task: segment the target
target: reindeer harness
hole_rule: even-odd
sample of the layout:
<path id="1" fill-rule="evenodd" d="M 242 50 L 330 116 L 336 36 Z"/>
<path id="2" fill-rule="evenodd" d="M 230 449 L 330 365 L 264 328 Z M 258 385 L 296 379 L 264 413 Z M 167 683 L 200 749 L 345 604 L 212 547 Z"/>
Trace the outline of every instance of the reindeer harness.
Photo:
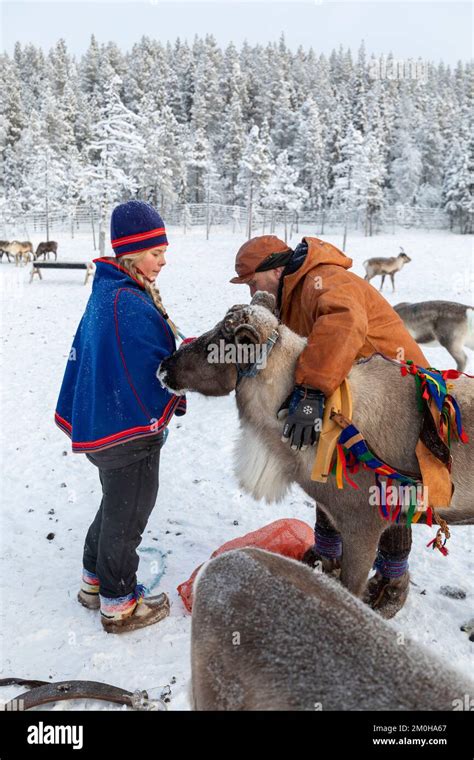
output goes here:
<path id="1" fill-rule="evenodd" d="M 326 482 L 330 473 L 335 475 L 338 488 L 343 488 L 343 477 L 354 489 L 359 487 L 349 478 L 348 471 L 355 474 L 360 466 L 373 471 L 380 496 L 379 505 L 380 514 L 386 521 L 399 522 L 403 506 L 398 501 L 392 510 L 386 501 L 386 493 L 394 480 L 403 485 L 415 487 L 423 484 L 423 475 L 429 479 L 430 472 L 422 472 L 421 482 L 418 474 L 399 471 L 380 459 L 369 447 L 362 434 L 352 422 L 352 396 L 347 378 L 327 400 L 320 438 L 311 477 L 315 481 Z M 452 488 L 449 476 L 452 460 L 450 449 L 452 438 L 467 444 L 469 438 L 463 429 L 459 407 L 446 380 L 458 377 L 460 373 L 451 370 L 440 372 L 432 368 L 426 369 L 418 367 L 411 362 L 400 362 L 381 355 L 386 359 L 400 366 L 401 374 L 414 376 L 416 384 L 418 407 L 423 416 L 419 440 L 436 458 L 439 468 L 446 468 L 445 474 Z M 436 538 L 427 545 L 438 549 L 446 555 L 445 543 L 450 534 L 447 524 L 437 516 L 432 505 L 420 503 L 419 497 L 411 493 L 405 524 L 415 523 L 420 519 L 422 512 L 426 510 L 426 522 L 430 527 L 435 520 L 440 526 Z M 433 407 L 438 410 L 439 424 L 433 415 Z M 380 476 L 387 478 L 385 484 L 380 480 Z"/>
<path id="2" fill-rule="evenodd" d="M 254 361 L 244 368 L 237 361 L 235 364 L 237 372 L 237 381 L 236 385 L 238 385 L 242 378 L 252 378 L 256 376 L 260 370 L 264 368 L 266 360 L 270 354 L 279 337 L 278 329 L 274 329 L 263 346 L 263 360 L 257 361 L 259 360 Z"/>

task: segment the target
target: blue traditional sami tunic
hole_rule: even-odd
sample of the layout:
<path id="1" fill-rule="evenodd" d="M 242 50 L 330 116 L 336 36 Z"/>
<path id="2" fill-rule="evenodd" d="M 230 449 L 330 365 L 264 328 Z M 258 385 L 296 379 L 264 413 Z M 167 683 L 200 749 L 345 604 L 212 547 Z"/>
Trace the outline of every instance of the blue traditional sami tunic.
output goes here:
<path id="1" fill-rule="evenodd" d="M 95 260 L 96 270 L 91 295 L 76 333 L 67 364 L 55 412 L 55 423 L 71 438 L 73 452 L 98 451 L 129 440 L 158 434 L 167 426 L 173 414 L 184 414 L 186 410 L 186 399 L 175 395 L 162 387 L 156 376 L 158 364 L 176 350 L 175 337 L 170 327 L 143 286 L 117 262 L 100 258 Z"/>

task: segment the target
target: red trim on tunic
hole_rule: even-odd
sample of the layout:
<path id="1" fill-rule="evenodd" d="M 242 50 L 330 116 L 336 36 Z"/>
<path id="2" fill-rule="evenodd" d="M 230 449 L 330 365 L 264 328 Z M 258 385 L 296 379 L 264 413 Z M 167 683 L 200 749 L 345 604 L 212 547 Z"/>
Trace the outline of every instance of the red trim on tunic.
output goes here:
<path id="1" fill-rule="evenodd" d="M 72 430 L 72 425 L 63 418 L 56 412 L 55 413 L 55 420 L 58 421 L 67 428 L 67 429 Z"/>
<path id="2" fill-rule="evenodd" d="M 161 427 L 171 419 L 173 409 L 178 403 L 178 397 L 173 396 L 165 407 L 163 414 L 160 419 L 146 426 L 139 426 L 122 431 L 93 441 L 81 442 L 72 442 L 73 450 L 80 451 L 84 449 L 101 447 L 118 442 L 125 437 L 130 437 L 137 433 L 136 437 L 141 437 L 141 434 L 148 432 L 152 434 L 159 432 Z M 72 431 L 72 426 L 56 412 L 55 415 L 55 423 L 65 432 Z"/>

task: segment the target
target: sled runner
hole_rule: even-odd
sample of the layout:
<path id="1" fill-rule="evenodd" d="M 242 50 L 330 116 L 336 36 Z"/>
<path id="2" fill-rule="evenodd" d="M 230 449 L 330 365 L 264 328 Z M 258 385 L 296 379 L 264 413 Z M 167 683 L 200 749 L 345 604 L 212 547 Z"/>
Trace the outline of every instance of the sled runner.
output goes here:
<path id="1" fill-rule="evenodd" d="M 7 711 L 28 710 L 45 704 L 68 700 L 87 699 L 104 701 L 126 706 L 138 710 L 167 710 L 165 702 L 161 699 L 150 699 L 146 690 L 138 690 L 133 693 L 121 688 L 106 683 L 91 681 L 69 681 L 55 682 L 32 680 L 11 677 L 0 680 L 0 686 L 19 685 L 27 687 L 29 691 L 23 692 L 2 706 L 3 710 Z"/>

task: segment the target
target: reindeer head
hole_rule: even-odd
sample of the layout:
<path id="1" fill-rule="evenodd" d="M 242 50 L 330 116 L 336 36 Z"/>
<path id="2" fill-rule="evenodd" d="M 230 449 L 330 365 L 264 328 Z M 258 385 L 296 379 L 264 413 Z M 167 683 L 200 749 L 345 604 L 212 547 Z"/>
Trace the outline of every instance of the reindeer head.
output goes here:
<path id="1" fill-rule="evenodd" d="M 400 246 L 400 253 L 398 254 L 398 258 L 402 260 L 403 263 L 407 263 L 411 261 L 411 259 L 404 251 L 403 247 Z"/>
<path id="2" fill-rule="evenodd" d="M 189 391 L 195 391 L 207 396 L 221 396 L 229 394 L 236 387 L 238 376 L 237 366 L 241 369 L 253 364 L 278 323 L 273 313 L 276 298 L 268 293 L 258 291 L 249 305 L 238 304 L 230 308 L 223 319 L 215 327 L 192 342 L 183 346 L 160 364 L 156 375 L 163 385 L 175 394 L 183 394 Z"/>

